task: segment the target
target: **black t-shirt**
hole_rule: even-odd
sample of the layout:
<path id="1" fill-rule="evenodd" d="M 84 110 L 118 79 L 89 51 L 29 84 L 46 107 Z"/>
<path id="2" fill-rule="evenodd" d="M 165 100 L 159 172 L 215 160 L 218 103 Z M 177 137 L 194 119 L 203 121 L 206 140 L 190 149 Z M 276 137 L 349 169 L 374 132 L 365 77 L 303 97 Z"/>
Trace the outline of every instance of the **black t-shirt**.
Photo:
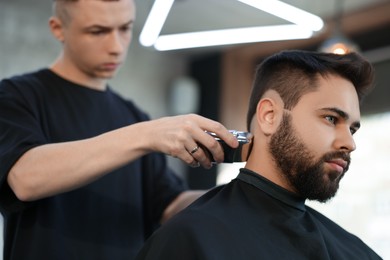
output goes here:
<path id="1" fill-rule="evenodd" d="M 10 167 L 28 150 L 38 145 L 78 140 L 92 137 L 111 130 L 149 119 L 146 115 L 134 106 L 132 102 L 126 101 L 109 88 L 105 91 L 98 91 L 81 86 L 65 80 L 47 69 L 33 73 L 15 77 L 1 81 L 0 86 L 0 210 L 4 217 L 4 259 L 67 259 L 132 259 L 147 237 L 157 226 L 164 209 L 185 187 L 181 179 L 168 169 L 164 155 L 155 153 L 146 156 L 112 172 L 84 187 L 55 196 L 27 203 L 19 201 L 9 187 L 6 180 Z M 123 140 L 125 146 L 130 140 Z"/>
<path id="2" fill-rule="evenodd" d="M 330 259 L 334 260 L 369 259 L 379 259 L 381 258 L 358 238 L 349 233 L 321 214 L 304 204 L 305 200 L 289 192 L 257 174 L 246 169 L 241 169 L 240 173 L 236 179 L 226 185 L 215 188 L 203 196 L 168 222 L 153 234 L 146 243 L 136 259 L 150 259 L 223 260 L 282 259 L 313 259 L 317 260 Z"/>

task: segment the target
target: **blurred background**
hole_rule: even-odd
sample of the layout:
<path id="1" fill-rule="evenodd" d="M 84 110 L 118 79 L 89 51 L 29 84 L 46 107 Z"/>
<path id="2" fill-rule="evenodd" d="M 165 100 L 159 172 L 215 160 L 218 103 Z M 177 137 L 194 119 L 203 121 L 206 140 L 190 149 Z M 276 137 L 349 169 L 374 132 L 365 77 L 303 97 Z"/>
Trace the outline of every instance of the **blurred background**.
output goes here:
<path id="1" fill-rule="evenodd" d="M 324 23 L 322 27 L 308 35 L 287 39 L 288 32 L 281 32 L 273 39 L 252 38 L 245 43 L 229 42 L 196 48 L 190 47 L 159 51 L 157 44 L 166 35 L 253 27 L 275 28 L 279 26 L 299 24 L 292 19 L 281 17 L 236 0 L 179 0 L 173 1 L 154 38 L 147 47 L 140 43 L 139 38 L 155 2 L 151 0 L 136 0 L 137 16 L 132 43 L 127 60 L 116 78 L 110 81 L 111 86 L 124 96 L 133 100 L 153 118 L 192 112 L 220 121 L 229 129 L 245 130 L 245 115 L 255 66 L 267 56 L 281 50 L 290 49 L 318 50 L 340 40 L 357 50 L 375 65 L 376 73 L 376 87 L 372 94 L 366 98 L 362 108 L 362 127 L 356 135 L 357 149 L 352 158 L 353 162 L 348 173 L 342 182 L 339 194 L 331 202 L 324 205 L 309 203 L 349 231 L 359 236 L 385 259 L 390 259 L 390 171 L 386 161 L 390 158 L 390 138 L 388 132 L 390 122 L 390 0 L 328 0 L 287 0 L 283 2 L 319 17 Z M 0 79 L 47 66 L 57 57 L 60 46 L 50 34 L 47 23 L 51 13 L 51 0 L 0 0 Z M 236 176 L 242 164 L 221 165 L 210 170 L 192 169 L 175 159 L 169 158 L 170 165 L 194 188 L 209 188 L 229 181 Z M 199 35 L 192 40 L 193 44 L 212 37 Z M 0 234 L 2 231 L 2 220 L 0 216 Z M 258 36 L 271 34 L 258 32 Z M 179 37 L 176 43 L 184 43 Z M 0 250 L 3 245 L 0 238 Z"/>

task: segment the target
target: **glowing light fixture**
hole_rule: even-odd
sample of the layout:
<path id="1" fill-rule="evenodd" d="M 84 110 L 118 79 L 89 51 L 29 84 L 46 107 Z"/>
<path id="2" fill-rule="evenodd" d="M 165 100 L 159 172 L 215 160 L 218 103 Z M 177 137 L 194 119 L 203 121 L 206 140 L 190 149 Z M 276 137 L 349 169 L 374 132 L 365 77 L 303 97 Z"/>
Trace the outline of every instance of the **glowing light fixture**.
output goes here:
<path id="1" fill-rule="evenodd" d="M 326 52 L 333 53 L 341 55 L 346 54 L 350 52 L 357 52 L 359 51 L 359 47 L 353 42 L 340 33 L 336 33 L 331 37 L 323 42 L 319 50 L 323 52 Z"/>
<path id="2" fill-rule="evenodd" d="M 342 33 L 341 28 L 342 13 L 343 5 L 343 0 L 335 0 L 335 11 L 337 15 L 335 17 L 335 27 L 331 37 L 324 41 L 320 47 L 318 51 L 333 53 L 337 54 L 342 55 L 346 54 L 350 52 L 356 52 L 360 51 L 359 46 L 350 40 Z"/>
<path id="3" fill-rule="evenodd" d="M 159 37 L 154 45 L 157 50 L 162 51 L 177 49 L 222 45 L 254 42 L 299 39 L 306 39 L 312 36 L 313 32 L 311 31 L 296 25 L 278 25 L 276 26 L 267 26 L 233 29 L 218 30 L 201 32 L 184 33 L 168 35 L 163 35 Z"/>
<path id="4" fill-rule="evenodd" d="M 159 35 L 167 17 L 171 8 L 173 4 L 174 0 L 155 0 L 155 1 L 149 14 L 142 31 L 140 35 L 140 43 L 145 46 L 152 46 L 155 42 Z"/>
<path id="5" fill-rule="evenodd" d="M 195 32 L 166 35 L 159 35 L 171 8 L 173 4 L 174 0 L 156 0 L 153 5 L 151 11 L 141 32 L 140 37 L 140 43 L 144 46 L 148 47 L 154 45 L 155 48 L 160 51 L 221 45 L 268 41 L 302 39 L 310 38 L 313 34 L 313 31 L 318 31 L 322 29 L 324 24 L 321 18 L 305 11 L 277 0 L 237 0 L 239 1 L 279 17 L 293 23 L 288 25 L 282 25 L 240 28 L 236 29 L 230 29 Z"/>
<path id="6" fill-rule="evenodd" d="M 280 1 L 276 0 L 237 0 L 239 1 L 266 12 L 303 27 L 314 31 L 318 31 L 322 29 L 324 25 L 323 20 L 319 17 L 310 13 Z"/>

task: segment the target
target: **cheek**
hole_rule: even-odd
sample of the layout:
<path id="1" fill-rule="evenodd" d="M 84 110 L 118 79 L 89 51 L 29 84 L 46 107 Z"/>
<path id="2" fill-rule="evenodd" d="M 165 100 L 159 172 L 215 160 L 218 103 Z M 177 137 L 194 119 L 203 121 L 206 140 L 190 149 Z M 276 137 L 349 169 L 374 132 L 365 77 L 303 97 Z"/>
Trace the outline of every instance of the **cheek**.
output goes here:
<path id="1" fill-rule="evenodd" d="M 82 41 L 78 41 L 77 43 L 72 45 L 73 52 L 75 56 L 74 58 L 82 62 L 83 63 L 90 64 L 94 64 L 96 60 L 97 62 L 99 57 L 101 57 L 102 50 L 100 46 L 95 40 L 94 44 L 92 44 L 87 41 L 83 42 Z"/>
<path id="2" fill-rule="evenodd" d="M 304 124 L 296 124 L 294 125 L 297 134 L 305 145 L 315 157 L 321 157 L 325 153 L 329 152 L 332 143 L 331 139 L 324 128 L 319 126 L 314 123 L 308 123 Z"/>
<path id="3" fill-rule="evenodd" d="M 90 52 L 93 47 L 94 49 L 94 46 L 89 43 L 85 40 L 80 40 L 81 36 L 79 39 L 75 40 L 74 39 L 78 37 L 73 37 L 73 42 L 72 40 L 67 42 L 67 48 L 74 54 L 79 56 L 83 56 L 87 54 L 87 52 Z"/>
<path id="4" fill-rule="evenodd" d="M 122 44 L 124 49 L 124 53 L 126 54 L 130 45 L 132 41 L 132 34 L 128 35 L 126 35 L 122 36 Z"/>

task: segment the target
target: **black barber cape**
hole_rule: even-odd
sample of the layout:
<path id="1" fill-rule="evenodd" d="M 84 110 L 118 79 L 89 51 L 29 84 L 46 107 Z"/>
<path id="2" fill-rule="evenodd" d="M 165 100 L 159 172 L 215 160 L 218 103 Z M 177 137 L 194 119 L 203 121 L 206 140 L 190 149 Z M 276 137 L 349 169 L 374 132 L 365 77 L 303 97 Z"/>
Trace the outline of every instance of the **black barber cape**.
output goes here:
<path id="1" fill-rule="evenodd" d="M 215 188 L 202 197 L 189 207 L 168 222 L 149 239 L 139 254 L 137 259 L 200 259 L 204 260 L 209 259 L 221 260 L 232 259 L 242 260 L 255 259 L 349 259 L 382 259 L 357 237 L 349 233 L 333 222 L 315 210 L 305 205 L 303 199 L 260 176 L 246 169 L 241 169 L 240 173 L 237 178 L 226 185 Z"/>

